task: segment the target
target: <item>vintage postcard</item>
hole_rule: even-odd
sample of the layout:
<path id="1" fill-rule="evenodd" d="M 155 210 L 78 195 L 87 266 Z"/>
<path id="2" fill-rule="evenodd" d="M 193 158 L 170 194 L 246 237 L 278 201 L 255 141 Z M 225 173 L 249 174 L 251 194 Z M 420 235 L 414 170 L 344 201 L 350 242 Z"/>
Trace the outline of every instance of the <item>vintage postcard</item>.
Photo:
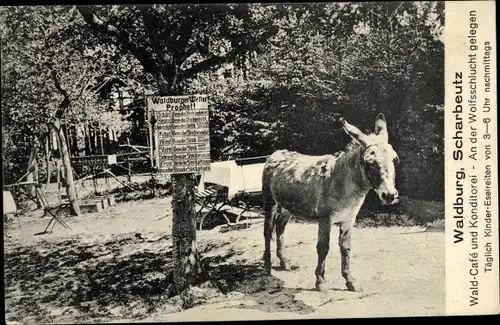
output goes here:
<path id="1" fill-rule="evenodd" d="M 446 241 L 446 314 L 468 314 L 499 313 L 498 232 L 498 178 L 494 176 L 497 166 L 497 157 L 496 54 L 495 46 L 496 40 L 495 4 L 491 2 L 475 1 L 471 2 L 446 2 L 445 55 L 445 174 L 446 193 L 445 197 Z"/>
<path id="2" fill-rule="evenodd" d="M 497 40 L 494 1 L 395 1 L 387 2 L 256 3 L 33 6 L 1 6 L 0 15 L 5 321 L 9 324 L 70 324 L 104 322 L 193 322 L 249 320 L 322 319 L 478 315 L 500 313 L 496 70 Z"/>

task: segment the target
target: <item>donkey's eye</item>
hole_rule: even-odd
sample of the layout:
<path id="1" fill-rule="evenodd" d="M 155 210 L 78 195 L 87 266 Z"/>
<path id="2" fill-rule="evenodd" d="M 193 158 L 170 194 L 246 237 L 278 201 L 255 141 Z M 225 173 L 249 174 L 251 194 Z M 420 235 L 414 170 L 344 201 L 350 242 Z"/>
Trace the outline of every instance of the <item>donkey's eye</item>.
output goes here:
<path id="1" fill-rule="evenodd" d="M 397 165 L 400 163 L 399 157 L 397 156 L 395 156 L 393 160 L 394 164 Z"/>
<path id="2" fill-rule="evenodd" d="M 379 166 L 377 161 L 373 159 L 374 160 L 368 160 L 367 163 L 368 167 L 374 169 L 378 168 L 378 166 Z"/>

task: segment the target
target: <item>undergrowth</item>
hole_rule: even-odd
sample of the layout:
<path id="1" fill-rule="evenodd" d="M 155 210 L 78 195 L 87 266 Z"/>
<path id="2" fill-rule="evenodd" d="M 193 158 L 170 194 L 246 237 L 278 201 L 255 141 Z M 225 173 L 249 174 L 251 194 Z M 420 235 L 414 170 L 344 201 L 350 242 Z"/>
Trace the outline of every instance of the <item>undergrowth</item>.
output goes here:
<path id="1" fill-rule="evenodd" d="M 440 227 L 440 220 L 444 220 L 444 206 L 443 202 L 436 202 L 419 200 L 406 197 L 401 197 L 398 204 L 391 206 L 382 206 L 377 202 L 364 204 L 358 215 L 356 225 L 358 227 L 382 227 L 399 226 L 403 227 L 422 226 L 427 226 L 431 225 Z"/>

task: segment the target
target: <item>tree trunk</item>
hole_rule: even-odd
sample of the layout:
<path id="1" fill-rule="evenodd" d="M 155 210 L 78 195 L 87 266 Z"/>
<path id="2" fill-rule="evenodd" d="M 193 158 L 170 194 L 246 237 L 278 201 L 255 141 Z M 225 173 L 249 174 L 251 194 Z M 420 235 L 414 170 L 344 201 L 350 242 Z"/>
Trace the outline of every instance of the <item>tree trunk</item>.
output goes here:
<path id="1" fill-rule="evenodd" d="M 36 183 L 35 187 L 34 185 L 33 188 L 34 196 L 36 200 L 36 204 L 38 209 L 39 209 L 43 208 L 43 204 L 40 197 L 39 196 L 36 188 L 39 187 L 41 187 L 39 173 L 38 163 L 39 162 L 35 161 L 35 170 L 34 172 Z"/>
<path id="2" fill-rule="evenodd" d="M 50 132 L 49 135 L 46 140 L 45 144 L 46 150 L 45 149 L 46 167 L 46 187 L 44 188 L 48 189 L 49 183 L 50 185 L 51 175 L 50 156 L 51 151 L 50 142 Z"/>
<path id="3" fill-rule="evenodd" d="M 71 145 L 71 150 L 72 156 L 79 156 L 78 145 L 78 137 L 77 128 L 76 126 L 72 126 L 70 129 L 71 139 L 70 141 Z"/>
<path id="4" fill-rule="evenodd" d="M 84 124 L 83 130 L 84 132 L 84 148 L 85 154 L 83 155 L 87 156 L 91 155 L 90 141 L 90 135 L 89 130 L 87 126 L 87 124 Z"/>
<path id="5" fill-rule="evenodd" d="M 173 191 L 172 206 L 173 211 L 172 230 L 172 241 L 174 250 L 173 254 L 176 265 L 174 275 L 173 283 L 175 287 L 176 294 L 181 294 L 189 292 L 190 287 L 194 282 L 196 275 L 200 273 L 199 256 L 196 243 L 196 224 L 194 206 L 194 193 L 195 179 L 194 174 L 175 174 L 171 175 Z"/>
<path id="6" fill-rule="evenodd" d="M 102 130 L 100 128 L 99 130 L 99 137 L 100 145 L 101 155 L 104 155 L 105 154 L 104 149 L 104 144 L 103 140 L 104 134 Z"/>
<path id="7" fill-rule="evenodd" d="M 105 154 L 109 154 L 113 151 L 110 150 L 110 131 L 108 127 L 104 132 L 103 130 L 104 142 L 104 146 Z"/>
<path id="8" fill-rule="evenodd" d="M 172 190 L 172 235 L 173 253 L 175 265 L 173 284 L 174 293 L 181 295 L 185 305 L 188 305 L 190 300 L 190 288 L 196 277 L 200 272 L 200 261 L 196 243 L 196 224 L 194 204 L 195 175 L 192 173 L 185 174 L 171 174 Z M 178 91 L 173 87 L 176 85 L 175 70 L 168 74 L 170 78 L 167 81 L 162 73 L 157 76 L 161 96 L 169 96 L 178 95 Z"/>
<path id="9" fill-rule="evenodd" d="M 32 198 L 37 198 L 33 200 L 37 203 L 37 208 L 41 208 L 42 207 L 41 203 L 38 199 L 38 197 L 36 193 L 36 189 L 34 183 L 38 181 L 38 177 L 37 175 L 38 171 L 37 166 L 37 158 L 36 160 L 38 150 L 37 149 L 36 145 L 32 146 L 28 162 L 27 171 L 24 177 L 22 178 L 26 177 L 26 182 L 33 183 L 33 185 L 29 187 L 28 191 Z"/>
<path id="10" fill-rule="evenodd" d="M 39 172 L 38 161 L 35 157 L 34 168 L 34 177 L 37 184 L 39 184 L 40 180 L 39 175 L 40 177 Z"/>
<path id="11" fill-rule="evenodd" d="M 53 125 L 58 136 L 59 144 L 61 155 L 62 162 L 64 170 L 66 191 L 70 204 L 72 214 L 76 216 L 80 215 L 80 211 L 79 204 L 76 194 L 76 188 L 74 182 L 72 170 L 70 157 L 67 145 L 65 134 L 63 129 L 60 124 L 60 121 L 56 121 Z"/>
<path id="12" fill-rule="evenodd" d="M 95 155 L 96 153 L 96 148 L 95 133 L 93 128 L 91 124 L 89 122 L 88 126 L 89 132 L 89 139 L 90 155 Z"/>

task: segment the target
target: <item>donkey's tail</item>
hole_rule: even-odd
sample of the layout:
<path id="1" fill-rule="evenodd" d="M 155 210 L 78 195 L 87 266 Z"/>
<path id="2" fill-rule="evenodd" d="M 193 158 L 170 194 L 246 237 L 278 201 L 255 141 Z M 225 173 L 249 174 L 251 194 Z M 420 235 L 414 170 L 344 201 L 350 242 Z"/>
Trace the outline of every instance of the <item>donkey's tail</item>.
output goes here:
<path id="1" fill-rule="evenodd" d="M 277 213 L 277 209 L 279 209 L 279 207 L 273 196 L 271 188 L 272 174 L 265 166 L 262 177 L 262 194 L 263 206 L 265 221 L 264 231 L 268 236 L 272 236 L 271 238 L 274 242 L 275 238 L 275 229 Z"/>
<path id="2" fill-rule="evenodd" d="M 266 219 L 272 216 L 272 213 L 275 208 L 276 204 L 277 204 L 273 196 L 271 187 L 272 177 L 272 171 L 269 170 L 267 165 L 263 168 L 262 179 L 262 196 L 264 213 Z"/>

